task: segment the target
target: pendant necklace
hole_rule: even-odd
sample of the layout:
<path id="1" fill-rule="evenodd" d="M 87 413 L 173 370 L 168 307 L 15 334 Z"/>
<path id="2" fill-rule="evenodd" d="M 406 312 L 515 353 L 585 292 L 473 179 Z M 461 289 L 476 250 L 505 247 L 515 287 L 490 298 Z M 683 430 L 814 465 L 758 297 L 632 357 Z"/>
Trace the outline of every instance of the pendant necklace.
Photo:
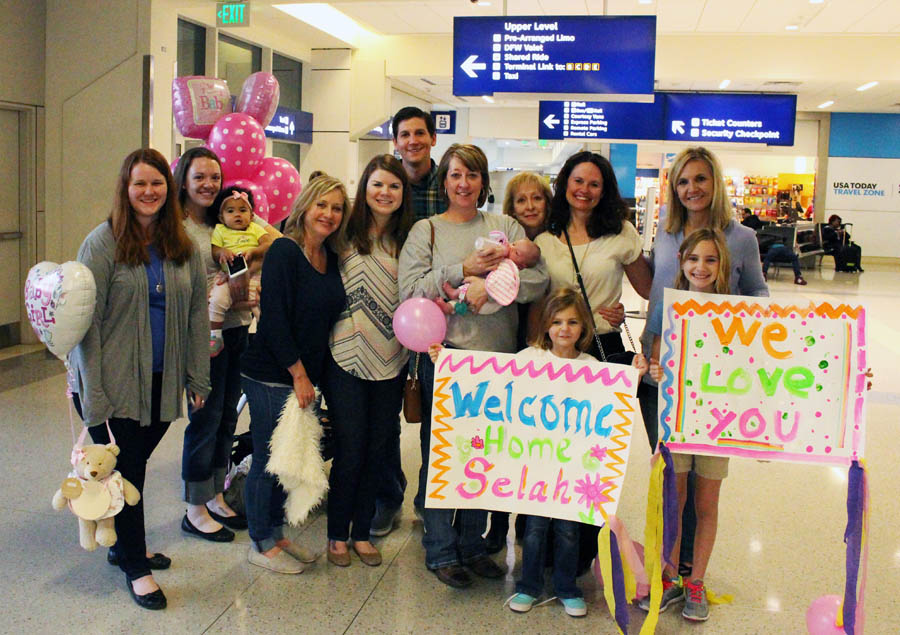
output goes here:
<path id="1" fill-rule="evenodd" d="M 164 294 L 164 286 L 162 283 L 163 275 L 162 271 L 163 267 L 162 263 L 160 260 L 159 275 L 153 266 L 152 262 L 150 263 L 149 270 L 153 274 L 156 281 L 155 287 L 155 291 L 159 294 Z"/>

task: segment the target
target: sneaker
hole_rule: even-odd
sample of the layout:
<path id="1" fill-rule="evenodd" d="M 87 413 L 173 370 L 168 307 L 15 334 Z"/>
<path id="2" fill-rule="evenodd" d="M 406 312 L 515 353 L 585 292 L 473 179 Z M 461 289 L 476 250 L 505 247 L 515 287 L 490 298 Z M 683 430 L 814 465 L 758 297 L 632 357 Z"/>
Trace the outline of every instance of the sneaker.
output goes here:
<path id="1" fill-rule="evenodd" d="M 796 285 L 805 286 L 808 284 L 806 280 L 800 276 L 796 278 L 795 277 L 794 284 Z"/>
<path id="2" fill-rule="evenodd" d="M 586 615 L 587 609 L 585 601 L 579 597 L 575 597 L 571 598 L 559 598 L 564 607 L 565 611 L 569 616 L 576 617 L 582 617 Z"/>
<path id="3" fill-rule="evenodd" d="M 372 520 L 370 528 L 370 536 L 380 537 L 388 535 L 392 530 L 396 519 L 400 511 L 400 508 L 384 508 L 377 511 Z"/>
<path id="4" fill-rule="evenodd" d="M 215 357 L 224 349 L 224 342 L 221 330 L 216 330 L 211 332 L 209 341 L 210 349 L 210 357 Z"/>
<path id="5" fill-rule="evenodd" d="M 709 617 L 709 610 L 705 587 L 702 580 L 695 580 L 692 582 L 684 582 L 684 593 L 685 605 L 682 611 L 682 616 L 686 619 L 692 621 L 706 621 Z"/>
<path id="6" fill-rule="evenodd" d="M 300 562 L 289 555 L 284 551 L 279 551 L 274 557 L 270 558 L 250 547 L 248 554 L 248 561 L 252 564 L 265 568 L 278 573 L 287 574 L 299 574 L 303 572 L 304 568 Z"/>
<path id="7" fill-rule="evenodd" d="M 662 582 L 663 584 L 663 591 L 659 609 L 660 613 L 664 612 L 670 605 L 676 602 L 682 601 L 685 597 L 682 588 L 677 579 L 669 580 L 664 578 Z M 642 611 L 650 612 L 650 596 L 648 595 L 641 599 L 638 606 Z"/>
<path id="8" fill-rule="evenodd" d="M 537 598 L 524 593 L 517 593 L 509 598 L 506 603 L 512 611 L 522 613 L 527 612 L 531 610 Z"/>

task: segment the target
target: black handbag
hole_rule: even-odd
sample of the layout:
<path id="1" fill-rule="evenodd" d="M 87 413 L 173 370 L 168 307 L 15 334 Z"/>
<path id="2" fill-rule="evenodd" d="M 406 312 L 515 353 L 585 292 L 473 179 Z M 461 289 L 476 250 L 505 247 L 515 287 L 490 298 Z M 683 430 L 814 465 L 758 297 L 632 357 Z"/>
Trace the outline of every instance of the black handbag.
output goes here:
<path id="1" fill-rule="evenodd" d="M 422 402 L 421 385 L 417 376 L 417 371 L 420 353 L 416 353 L 412 376 L 407 378 L 404 388 L 403 403 L 403 407 L 404 417 L 407 423 L 421 423 L 422 417 L 422 411 L 421 406 Z"/>
<path id="2" fill-rule="evenodd" d="M 607 355 L 602 345 L 600 336 L 597 332 L 594 316 L 582 277 L 567 230 L 564 226 L 562 229 L 570 254 L 576 277 L 584 300 L 591 318 L 591 327 L 593 331 L 594 340 L 600 355 L 600 360 L 604 362 L 616 364 L 631 365 L 633 359 L 635 355 L 636 348 L 629 330 L 627 323 L 623 320 L 622 325 L 625 331 L 633 351 L 618 352 Z"/>

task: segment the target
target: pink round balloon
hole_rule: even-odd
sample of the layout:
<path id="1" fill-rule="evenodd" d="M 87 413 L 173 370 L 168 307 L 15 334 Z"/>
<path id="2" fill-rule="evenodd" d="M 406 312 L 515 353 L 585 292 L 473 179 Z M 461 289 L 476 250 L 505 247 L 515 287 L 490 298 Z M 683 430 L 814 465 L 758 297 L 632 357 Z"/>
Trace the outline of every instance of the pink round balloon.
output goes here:
<path id="1" fill-rule="evenodd" d="M 292 210 L 294 203 L 302 188 L 299 174 L 292 164 L 283 158 L 269 157 L 263 160 L 261 165 L 253 177 L 254 182 L 262 186 L 266 193 L 269 205 L 268 222 L 277 223 L 289 216 Z"/>
<path id="2" fill-rule="evenodd" d="M 173 159 L 170 164 L 170 169 L 173 175 L 175 174 L 177 167 L 178 164 L 180 160 L 181 156 L 178 156 Z"/>
<path id="3" fill-rule="evenodd" d="M 212 128 L 206 145 L 220 158 L 224 179 L 242 178 L 252 180 L 263 162 L 266 147 L 264 130 L 257 120 L 245 113 L 231 113 L 220 118 Z"/>
<path id="4" fill-rule="evenodd" d="M 823 595 L 812 602 L 807 610 L 806 617 L 808 632 L 812 635 L 845 635 L 845 630 L 841 627 L 836 627 L 835 622 L 843 600 L 841 596 L 835 595 Z"/>
<path id="5" fill-rule="evenodd" d="M 393 328 L 398 341 L 410 350 L 423 353 L 427 352 L 430 345 L 442 342 L 446 334 L 446 318 L 438 306 L 431 300 L 424 298 L 410 298 L 399 305 L 393 316 Z"/>
<path id="6" fill-rule="evenodd" d="M 258 72 L 250 75 L 243 84 L 241 93 L 236 102 L 235 112 L 245 113 L 255 118 L 264 128 L 269 125 L 275 113 L 280 97 L 280 89 L 278 81 L 272 73 Z"/>
<path id="7" fill-rule="evenodd" d="M 268 217 L 269 205 L 267 196 L 263 188 L 258 184 L 246 179 L 233 179 L 224 183 L 223 188 L 234 186 L 241 187 L 251 192 L 253 200 L 253 212 L 268 222 Z"/>
<path id="8" fill-rule="evenodd" d="M 223 115 L 231 112 L 231 98 L 226 80 L 201 76 L 186 76 L 174 79 L 172 83 L 172 99 L 173 113 L 177 127 L 183 136 L 191 138 L 206 139 L 209 135 L 213 126 Z"/>

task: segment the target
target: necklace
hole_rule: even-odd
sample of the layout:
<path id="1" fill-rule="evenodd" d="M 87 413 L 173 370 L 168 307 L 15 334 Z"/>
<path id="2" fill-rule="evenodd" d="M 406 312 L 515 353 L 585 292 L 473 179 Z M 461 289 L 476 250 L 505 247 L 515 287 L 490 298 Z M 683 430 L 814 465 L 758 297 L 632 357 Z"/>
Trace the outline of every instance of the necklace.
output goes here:
<path id="1" fill-rule="evenodd" d="M 148 267 L 148 272 L 152 273 L 155 279 L 155 291 L 159 294 L 164 294 L 163 275 L 163 268 L 162 263 L 163 262 L 159 261 L 159 272 L 156 271 L 151 260 L 151 262 Z"/>

